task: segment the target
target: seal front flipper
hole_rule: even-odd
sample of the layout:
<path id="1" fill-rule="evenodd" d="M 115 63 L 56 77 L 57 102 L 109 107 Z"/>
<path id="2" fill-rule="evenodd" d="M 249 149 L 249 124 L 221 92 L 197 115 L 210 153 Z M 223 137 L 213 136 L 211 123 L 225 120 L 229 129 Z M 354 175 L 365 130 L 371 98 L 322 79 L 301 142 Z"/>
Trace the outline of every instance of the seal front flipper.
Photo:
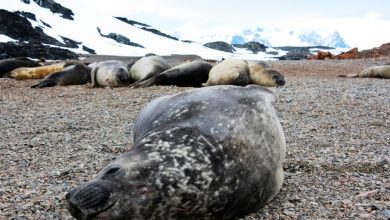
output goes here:
<path id="1" fill-rule="evenodd" d="M 35 85 L 33 85 L 29 88 L 38 88 L 51 87 L 56 85 L 56 83 L 51 80 L 43 80 L 41 81 L 37 84 Z"/>
<path id="2" fill-rule="evenodd" d="M 158 85 L 162 82 L 167 78 L 166 75 L 162 74 L 161 74 L 151 77 L 150 79 L 135 83 L 129 86 L 131 88 L 142 88 L 149 87 L 154 85 Z"/>

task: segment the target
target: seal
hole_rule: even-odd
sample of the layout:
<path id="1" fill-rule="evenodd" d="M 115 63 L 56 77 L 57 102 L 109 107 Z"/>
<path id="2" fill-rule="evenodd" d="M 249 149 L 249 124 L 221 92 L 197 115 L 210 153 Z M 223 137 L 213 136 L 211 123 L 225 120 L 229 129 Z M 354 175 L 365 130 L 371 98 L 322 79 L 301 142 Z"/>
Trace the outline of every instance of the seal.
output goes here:
<path id="1" fill-rule="evenodd" d="M 243 86 L 248 85 L 250 81 L 248 63 L 247 61 L 238 59 L 226 59 L 221 62 L 217 64 L 210 70 L 207 82 L 203 84 L 203 86 L 226 85 L 236 85 Z"/>
<path id="2" fill-rule="evenodd" d="M 130 76 L 134 82 L 137 82 L 145 80 L 150 78 L 154 76 L 171 68 L 171 67 L 168 63 L 163 57 L 155 55 L 149 55 L 151 56 L 147 56 L 143 57 L 134 63 L 129 70 Z"/>
<path id="3" fill-rule="evenodd" d="M 56 86 L 77 85 L 82 85 L 91 82 L 91 68 L 83 64 L 78 64 L 74 65 L 68 66 L 61 71 L 53 73 L 47 76 L 41 81 L 37 84 L 30 87 L 32 88 L 40 88 Z"/>
<path id="4" fill-rule="evenodd" d="M 181 64 L 165 71 L 150 78 L 149 79 L 132 84 L 130 87 L 134 88 L 138 88 L 147 87 L 155 85 L 172 85 L 180 87 L 201 87 L 202 83 L 207 82 L 208 74 L 213 65 L 203 60 L 192 60 L 194 61 L 189 61 Z"/>
<path id="5" fill-rule="evenodd" d="M 285 85 L 285 81 L 284 77 L 281 73 L 274 69 L 270 67 L 263 61 L 249 61 L 248 64 L 250 72 L 250 83 L 262 86 L 270 87 L 281 86 Z"/>
<path id="6" fill-rule="evenodd" d="M 25 57 L 18 57 L 20 58 L 15 58 L 5 59 L 0 61 L 0 78 L 7 77 L 9 77 L 11 71 L 17 68 L 22 67 L 36 67 L 41 66 L 40 63 Z"/>
<path id="7" fill-rule="evenodd" d="M 276 98 L 268 89 L 255 85 L 243 87 L 227 85 L 192 89 L 178 94 L 158 98 L 149 103 L 139 114 L 134 126 L 134 145 L 129 151 L 120 156 L 103 169 L 95 178 L 68 192 L 65 197 L 71 214 L 78 219 L 130 219 L 145 220 L 149 219 L 170 220 L 199 220 L 236 219 L 258 210 L 273 198 L 279 191 L 282 185 L 283 177 L 282 163 L 285 155 L 285 137 L 272 104 Z"/>
<path id="8" fill-rule="evenodd" d="M 14 70 L 10 72 L 10 78 L 17 80 L 39 79 L 44 79 L 47 75 L 63 70 L 66 64 L 65 62 L 58 62 L 60 63 L 56 63 L 48 65 L 36 67 L 22 67 L 15 69 Z"/>
<path id="9" fill-rule="evenodd" d="M 378 66 L 372 66 L 365 69 L 359 73 L 357 74 L 337 75 L 340 77 L 360 78 L 379 78 L 390 79 L 390 65 L 380 65 Z"/>
<path id="10" fill-rule="evenodd" d="M 101 62 L 95 65 L 92 69 L 91 73 L 92 87 L 99 87 L 97 86 L 106 87 L 117 87 L 129 85 L 132 82 L 128 72 L 128 70 L 126 66 L 123 62 L 115 60 L 109 60 L 111 61 L 107 61 Z"/>

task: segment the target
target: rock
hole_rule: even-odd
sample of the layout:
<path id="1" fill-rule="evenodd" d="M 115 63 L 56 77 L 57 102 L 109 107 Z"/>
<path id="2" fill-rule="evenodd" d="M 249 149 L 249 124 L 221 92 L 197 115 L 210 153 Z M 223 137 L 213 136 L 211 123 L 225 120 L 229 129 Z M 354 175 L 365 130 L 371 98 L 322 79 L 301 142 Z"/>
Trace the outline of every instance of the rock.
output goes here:
<path id="1" fill-rule="evenodd" d="M 265 52 L 267 47 L 263 44 L 257 42 L 251 41 L 244 44 L 233 44 L 234 47 L 241 48 L 245 48 L 251 51 L 252 51 L 253 54 L 257 54 L 259 52 Z"/>
<path id="2" fill-rule="evenodd" d="M 231 45 L 225 42 L 221 41 L 217 41 L 213 42 L 210 42 L 203 45 L 203 46 L 217 50 L 218 50 L 226 52 L 232 53 L 236 51 Z"/>

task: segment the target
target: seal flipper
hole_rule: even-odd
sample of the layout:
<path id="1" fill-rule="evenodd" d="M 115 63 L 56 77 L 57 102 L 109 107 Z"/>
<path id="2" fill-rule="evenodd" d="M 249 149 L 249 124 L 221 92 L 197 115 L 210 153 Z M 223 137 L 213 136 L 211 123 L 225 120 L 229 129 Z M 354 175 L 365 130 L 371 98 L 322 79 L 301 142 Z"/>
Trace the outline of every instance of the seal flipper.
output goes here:
<path id="1" fill-rule="evenodd" d="M 160 75 L 156 75 L 150 78 L 149 79 L 134 83 L 128 86 L 131 88 L 142 88 L 149 87 L 155 85 L 157 85 L 166 78 L 166 75 L 162 74 L 158 74 Z"/>
<path id="2" fill-rule="evenodd" d="M 33 85 L 29 88 L 38 88 L 51 87 L 56 85 L 56 83 L 54 81 L 50 80 L 43 80 L 41 81 L 37 84 L 35 85 Z"/>
<path id="3" fill-rule="evenodd" d="M 249 78 L 247 74 L 241 72 L 237 73 L 240 75 L 232 82 L 232 85 L 241 86 L 245 86 L 249 84 Z"/>

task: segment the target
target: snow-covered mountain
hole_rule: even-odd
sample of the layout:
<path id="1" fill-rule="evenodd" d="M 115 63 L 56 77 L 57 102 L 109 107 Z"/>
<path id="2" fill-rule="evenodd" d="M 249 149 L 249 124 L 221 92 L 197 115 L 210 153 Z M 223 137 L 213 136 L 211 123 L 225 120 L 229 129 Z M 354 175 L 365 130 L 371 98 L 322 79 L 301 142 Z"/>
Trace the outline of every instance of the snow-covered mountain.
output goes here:
<path id="1" fill-rule="evenodd" d="M 253 29 L 245 29 L 239 33 L 229 34 L 213 34 L 213 33 L 201 36 L 197 39 L 192 39 L 199 42 L 224 41 L 233 44 L 243 44 L 247 42 L 253 41 L 258 42 L 265 45 L 270 47 L 291 46 L 324 46 L 338 48 L 348 48 L 350 47 L 345 41 L 340 34 L 336 30 L 332 33 L 324 34 L 320 34 L 314 31 L 308 31 L 285 29 L 277 28 L 262 28 L 258 27 Z"/>
<path id="2" fill-rule="evenodd" d="M 154 29 L 148 25 L 125 18 L 114 17 L 117 15 L 108 16 L 97 12 L 87 6 L 81 1 L 57 0 L 6 0 L 1 3 L 0 8 L 10 12 L 14 12 L 18 11 L 19 15 L 25 17 L 32 26 L 31 30 L 36 30 L 39 35 L 47 35 L 50 42 L 46 43 L 50 45 L 61 46 L 72 51 L 85 54 L 93 51 L 97 54 L 106 55 L 135 56 L 142 56 L 148 53 L 153 53 L 161 55 L 180 54 L 195 54 L 207 59 L 219 59 L 229 57 L 242 57 L 248 59 L 265 59 L 272 56 L 265 53 L 252 54 L 248 51 L 241 51 L 237 53 L 228 53 L 208 48 L 203 46 L 199 43 L 191 42 L 184 42 Z M 11 36 L 2 33 L 0 29 L 0 42 L 12 41 Z M 12 39 L 17 40 L 26 41 L 20 38 Z M 71 43 L 72 47 L 68 47 Z"/>

